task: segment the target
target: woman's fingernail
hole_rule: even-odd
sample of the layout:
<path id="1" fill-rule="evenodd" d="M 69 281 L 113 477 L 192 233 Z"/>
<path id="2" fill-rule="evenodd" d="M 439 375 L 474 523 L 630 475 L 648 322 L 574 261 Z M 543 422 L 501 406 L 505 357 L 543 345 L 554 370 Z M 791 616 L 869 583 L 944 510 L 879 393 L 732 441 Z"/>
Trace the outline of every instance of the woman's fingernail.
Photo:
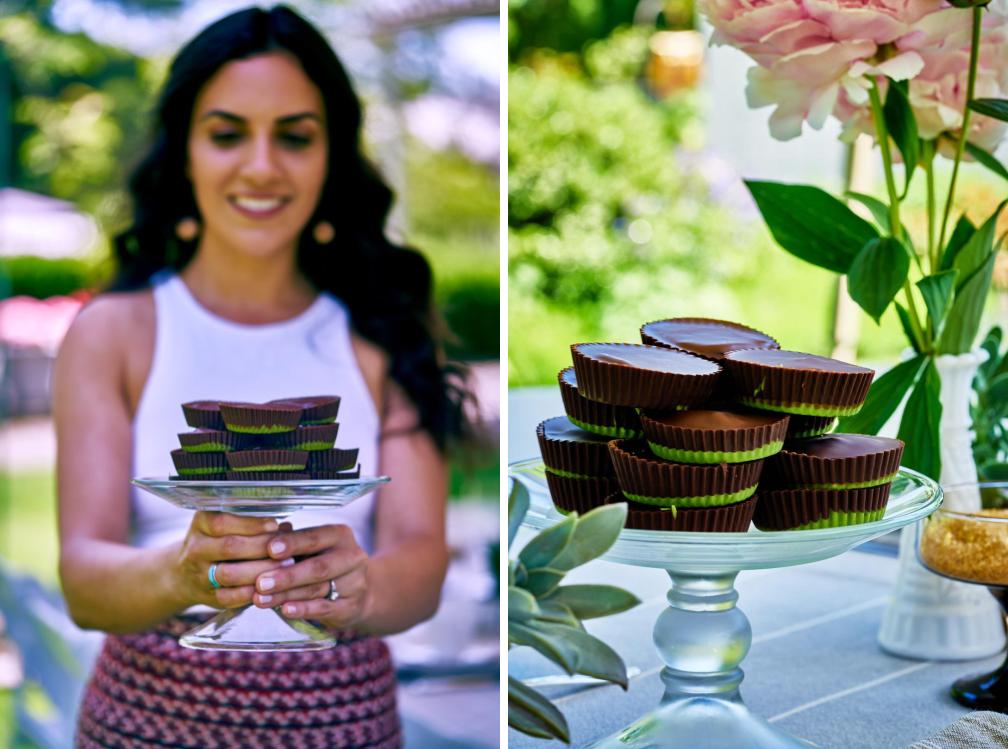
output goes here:
<path id="1" fill-rule="evenodd" d="M 296 562 L 294 557 L 287 557 L 280 562 L 281 567 L 287 567 L 295 564 Z"/>
<path id="2" fill-rule="evenodd" d="M 272 589 L 275 585 L 275 580 L 271 577 L 264 577 L 259 580 L 259 589 L 263 591 Z"/>
<path id="3" fill-rule="evenodd" d="M 292 605 L 287 605 L 282 608 L 286 616 L 295 616 L 297 612 L 296 606 Z"/>
<path id="4" fill-rule="evenodd" d="M 286 549 L 286 545 L 282 541 L 276 540 L 270 543 L 270 551 L 274 554 L 279 554 L 283 553 Z"/>
<path id="5" fill-rule="evenodd" d="M 264 532 L 274 532 L 278 530 L 279 526 L 275 520 L 267 520 L 264 524 Z"/>
<path id="6" fill-rule="evenodd" d="M 268 604 L 272 600 L 272 596 L 270 595 L 260 594 L 259 596 L 260 602 L 264 604 Z"/>

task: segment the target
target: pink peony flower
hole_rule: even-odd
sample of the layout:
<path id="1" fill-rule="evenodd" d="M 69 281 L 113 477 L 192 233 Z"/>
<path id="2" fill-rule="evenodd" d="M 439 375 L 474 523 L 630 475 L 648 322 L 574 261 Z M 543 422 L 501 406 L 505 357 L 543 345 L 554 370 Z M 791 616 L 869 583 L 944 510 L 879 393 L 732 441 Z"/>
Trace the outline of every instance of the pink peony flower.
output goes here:
<path id="1" fill-rule="evenodd" d="M 889 43 L 906 34 L 911 24 L 940 7 L 940 0 L 803 0 L 803 5 L 810 17 L 824 24 L 835 39 L 867 39 L 879 44 Z"/>

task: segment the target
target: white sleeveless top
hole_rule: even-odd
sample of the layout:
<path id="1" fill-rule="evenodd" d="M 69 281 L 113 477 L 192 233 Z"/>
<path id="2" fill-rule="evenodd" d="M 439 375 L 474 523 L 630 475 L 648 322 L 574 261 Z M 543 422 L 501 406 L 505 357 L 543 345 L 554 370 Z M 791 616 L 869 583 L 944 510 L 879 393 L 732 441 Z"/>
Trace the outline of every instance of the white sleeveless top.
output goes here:
<path id="1" fill-rule="evenodd" d="M 348 313 L 340 300 L 322 292 L 308 309 L 293 319 L 264 325 L 238 324 L 215 315 L 200 305 L 177 274 L 162 271 L 153 278 L 156 327 L 154 355 L 133 423 L 133 476 L 168 476 L 175 473 L 170 453 L 179 446 L 178 434 L 192 429 L 185 423 L 181 403 L 198 400 L 263 402 L 279 398 L 315 395 L 340 395 L 336 448 L 359 448 L 360 475 L 377 475 L 380 419 L 352 349 Z M 137 487 L 132 488 L 131 543 L 139 547 L 157 547 L 183 538 L 193 512 L 181 509 Z M 330 523 L 349 524 L 363 550 L 372 551 L 373 493 L 340 508 L 297 512 L 289 518 L 295 529 Z"/>

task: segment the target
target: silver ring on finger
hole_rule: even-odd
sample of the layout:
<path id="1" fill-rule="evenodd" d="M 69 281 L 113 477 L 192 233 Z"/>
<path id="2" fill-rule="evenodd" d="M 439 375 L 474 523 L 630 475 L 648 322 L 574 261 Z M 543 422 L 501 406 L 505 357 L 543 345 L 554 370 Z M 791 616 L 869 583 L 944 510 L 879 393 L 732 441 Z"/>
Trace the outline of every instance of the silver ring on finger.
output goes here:
<path id="1" fill-rule="evenodd" d="M 329 592 L 326 598 L 331 601 L 335 601 L 339 599 L 340 595 L 336 588 L 335 580 L 329 580 Z"/>
<path id="2" fill-rule="evenodd" d="M 222 587 L 218 581 L 216 577 L 216 571 L 219 563 L 212 563 L 208 570 L 208 579 L 213 589 L 218 589 Z"/>

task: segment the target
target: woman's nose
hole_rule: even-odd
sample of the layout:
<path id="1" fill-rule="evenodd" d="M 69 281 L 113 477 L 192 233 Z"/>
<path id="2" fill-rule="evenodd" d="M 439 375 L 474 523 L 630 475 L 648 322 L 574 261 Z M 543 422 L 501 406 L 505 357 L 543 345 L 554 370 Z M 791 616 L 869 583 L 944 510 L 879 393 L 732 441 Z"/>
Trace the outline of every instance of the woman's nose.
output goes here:
<path id="1" fill-rule="evenodd" d="M 275 145 L 269 137 L 258 137 L 252 139 L 248 156 L 243 166 L 243 172 L 247 177 L 259 180 L 275 176 L 279 171 L 279 165 Z"/>

